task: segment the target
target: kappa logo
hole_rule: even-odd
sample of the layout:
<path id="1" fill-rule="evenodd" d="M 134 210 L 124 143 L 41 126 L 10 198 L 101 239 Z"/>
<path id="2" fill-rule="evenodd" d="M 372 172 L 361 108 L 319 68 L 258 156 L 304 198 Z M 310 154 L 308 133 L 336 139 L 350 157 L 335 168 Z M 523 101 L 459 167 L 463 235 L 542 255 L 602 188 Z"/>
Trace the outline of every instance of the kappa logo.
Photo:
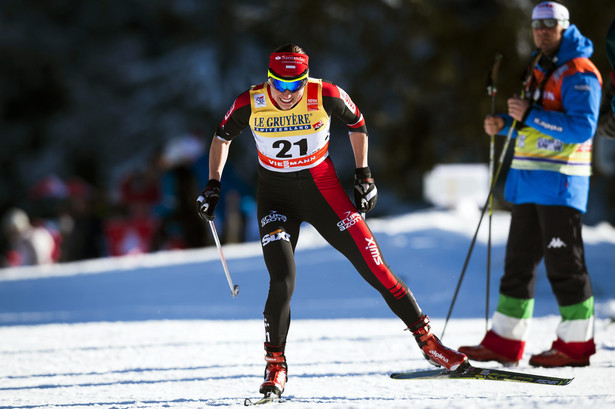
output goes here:
<path id="1" fill-rule="evenodd" d="M 563 128 L 562 127 L 555 124 L 552 124 L 544 121 L 539 118 L 534 118 L 534 123 L 546 129 L 557 132 L 563 132 Z"/>
<path id="2" fill-rule="evenodd" d="M 565 242 L 563 241 L 558 237 L 554 237 L 548 245 L 547 248 L 560 248 L 567 247 Z"/>

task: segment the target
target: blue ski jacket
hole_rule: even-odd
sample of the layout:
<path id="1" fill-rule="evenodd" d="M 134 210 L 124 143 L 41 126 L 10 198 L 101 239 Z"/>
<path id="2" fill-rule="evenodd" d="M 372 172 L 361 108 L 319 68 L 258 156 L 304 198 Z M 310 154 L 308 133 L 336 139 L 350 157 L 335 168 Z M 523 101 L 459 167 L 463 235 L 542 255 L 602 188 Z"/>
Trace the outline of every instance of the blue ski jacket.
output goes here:
<path id="1" fill-rule="evenodd" d="M 515 155 L 506 180 L 505 199 L 515 204 L 532 203 L 543 205 L 562 205 L 572 207 L 582 212 L 586 212 L 591 168 L 591 145 L 597 125 L 601 98 L 602 79 L 599 72 L 589 59 L 593 52 L 593 43 L 581 34 L 576 25 L 570 25 L 563 34 L 562 42 L 554 60 L 556 66 L 549 76 L 540 64 L 536 64 L 533 75 L 538 78 L 543 75 L 547 78 L 540 98 L 533 102 L 523 124 L 518 124 L 511 134 L 515 141 Z M 505 126 L 498 134 L 507 136 L 514 121 L 509 115 L 501 115 L 505 120 Z"/>

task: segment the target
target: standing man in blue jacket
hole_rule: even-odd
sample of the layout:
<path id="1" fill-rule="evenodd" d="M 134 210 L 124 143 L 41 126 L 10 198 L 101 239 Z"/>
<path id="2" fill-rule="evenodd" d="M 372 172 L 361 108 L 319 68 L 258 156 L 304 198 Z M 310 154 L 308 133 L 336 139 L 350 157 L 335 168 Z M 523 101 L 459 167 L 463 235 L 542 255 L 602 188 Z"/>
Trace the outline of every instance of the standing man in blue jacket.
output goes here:
<path id="1" fill-rule="evenodd" d="M 514 96 L 508 100 L 508 115 L 488 116 L 484 122 L 485 133 L 508 135 L 510 127 L 516 140 L 514 155 L 505 188 L 505 199 L 513 203 L 510 228 L 506 251 L 504 274 L 500 282 L 499 299 L 490 329 L 479 345 L 462 347 L 458 350 L 475 361 L 496 361 L 514 367 L 522 358 L 533 312 L 537 265 L 544 259 L 547 275 L 559 306 L 561 321 L 557 328 L 556 339 L 549 350 L 531 356 L 529 362 L 533 366 L 553 367 L 590 365 L 589 357 L 595 353 L 594 334 L 594 298 L 585 262 L 582 235 L 582 215 L 586 210 L 591 170 L 592 139 L 596 129 L 601 98 L 602 79 L 599 72 L 589 58 L 593 53 L 593 44 L 569 20 L 569 12 L 561 3 L 541 2 L 533 9 L 531 24 L 534 42 L 537 48 L 533 53 L 524 83 L 522 97 Z"/>

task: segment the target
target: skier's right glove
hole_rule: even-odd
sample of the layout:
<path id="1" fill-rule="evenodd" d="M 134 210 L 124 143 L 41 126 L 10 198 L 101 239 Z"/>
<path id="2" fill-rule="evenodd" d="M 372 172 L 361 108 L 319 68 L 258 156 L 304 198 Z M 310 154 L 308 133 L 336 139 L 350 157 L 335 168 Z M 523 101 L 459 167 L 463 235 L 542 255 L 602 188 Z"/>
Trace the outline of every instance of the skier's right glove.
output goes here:
<path id="1" fill-rule="evenodd" d="M 215 219 L 214 211 L 216 206 L 220 199 L 221 187 L 220 181 L 214 179 L 210 179 L 205 188 L 197 199 L 196 206 L 197 204 L 197 214 L 205 221 L 211 221 Z"/>
<path id="2" fill-rule="evenodd" d="M 356 208 L 362 213 L 365 213 L 371 210 L 375 207 L 377 199 L 377 190 L 372 177 L 369 167 L 355 169 L 354 190 L 354 196 Z"/>

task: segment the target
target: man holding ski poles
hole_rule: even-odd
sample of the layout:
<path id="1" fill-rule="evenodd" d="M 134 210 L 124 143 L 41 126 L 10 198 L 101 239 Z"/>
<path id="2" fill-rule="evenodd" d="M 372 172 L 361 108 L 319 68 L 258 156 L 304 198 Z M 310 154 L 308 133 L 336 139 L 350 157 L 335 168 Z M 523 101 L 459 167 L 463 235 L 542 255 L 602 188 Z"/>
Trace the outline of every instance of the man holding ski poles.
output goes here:
<path id="1" fill-rule="evenodd" d="M 290 301 L 294 290 L 296 271 L 294 255 L 302 222 L 309 222 L 335 248 L 345 256 L 368 283 L 380 292 L 390 308 L 404 323 L 413 334 L 426 359 L 435 365 L 454 370 L 468 366 L 466 356 L 443 346 L 430 330 L 429 319 L 422 311 L 405 283 L 390 270 L 372 233 L 360 214 L 370 211 L 376 203 L 377 192 L 367 161 L 368 145 L 367 130 L 363 116 L 348 94 L 334 84 L 308 76 L 308 56 L 299 46 L 288 44 L 277 49 L 270 57 L 267 81 L 252 87 L 237 97 L 214 136 L 210 148 L 210 179 L 197 201 L 198 214 L 207 221 L 214 219 L 214 210 L 221 193 L 221 178 L 231 142 L 248 126 L 255 140 L 259 159 L 257 200 L 259 228 L 264 259 L 270 276 L 269 292 L 264 311 L 265 331 L 265 378 L 259 391 L 267 396 L 279 396 L 283 393 L 287 376 L 285 350 L 290 321 Z M 328 153 L 331 119 L 332 115 L 346 124 L 356 165 L 354 188 L 355 207 L 343 189 Z"/>
<path id="2" fill-rule="evenodd" d="M 569 23 L 569 12 L 563 5 L 555 2 L 542 2 L 533 9 L 531 25 L 536 49 L 533 53 L 523 86 L 523 97 L 514 96 L 508 100 L 508 115 L 487 116 L 483 124 L 488 135 L 498 134 L 516 137 L 514 156 L 506 181 L 505 199 L 513 203 L 509 235 L 506 250 L 504 274 L 501 279 L 498 305 L 493 317 L 492 326 L 479 345 L 458 348 L 471 359 L 478 361 L 497 361 L 512 367 L 521 360 L 529 332 L 534 303 L 534 291 L 537 265 L 544 259 L 547 275 L 559 306 L 561 321 L 556 330 L 557 337 L 549 350 L 530 356 L 529 364 L 535 367 L 589 366 L 589 357 L 595 353 L 594 334 L 594 300 L 589 276 L 585 262 L 582 235 L 582 215 L 586 210 L 591 170 L 592 139 L 596 129 L 600 104 L 602 80 L 599 72 L 589 59 L 593 52 L 592 42 L 581 34 L 576 26 Z"/>

